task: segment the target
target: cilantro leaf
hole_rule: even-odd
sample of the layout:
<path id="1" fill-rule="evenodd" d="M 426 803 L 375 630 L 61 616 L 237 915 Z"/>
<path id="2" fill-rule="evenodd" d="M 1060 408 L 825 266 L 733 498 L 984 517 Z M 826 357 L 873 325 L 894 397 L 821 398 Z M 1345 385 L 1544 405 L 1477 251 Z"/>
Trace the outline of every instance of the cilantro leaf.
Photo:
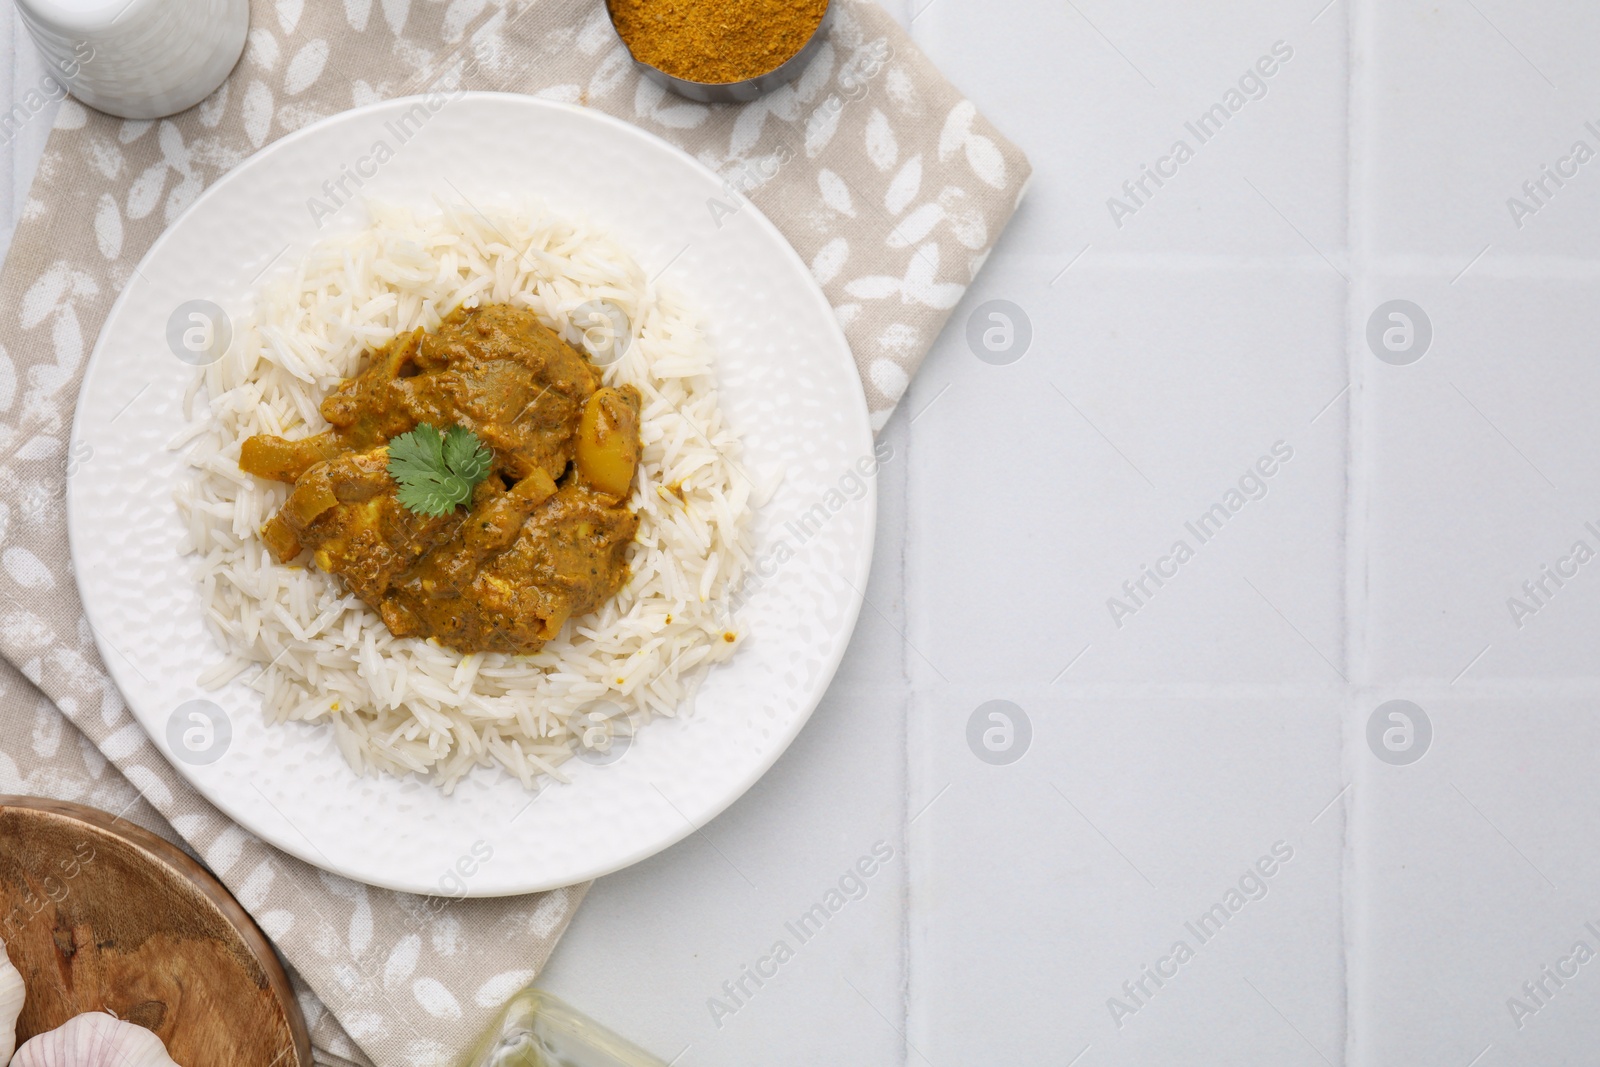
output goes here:
<path id="1" fill-rule="evenodd" d="M 389 443 L 388 473 L 400 486 L 396 497 L 403 506 L 415 513 L 434 517 L 446 515 L 470 500 L 474 488 L 488 475 L 493 455 L 470 429 L 453 425 L 442 435 L 434 426 L 423 423 L 410 432 L 393 437 Z"/>
<path id="2" fill-rule="evenodd" d="M 444 470 L 442 438 L 437 429 L 425 422 L 410 432 L 395 436 L 388 442 L 389 460 L 389 474 L 403 484 L 410 477 Z"/>
<path id="3" fill-rule="evenodd" d="M 444 462 L 452 473 L 468 481 L 474 486 L 486 476 L 492 462 L 492 454 L 479 440 L 473 432 L 462 426 L 452 426 L 445 434 L 442 445 Z"/>
<path id="4" fill-rule="evenodd" d="M 458 479 L 428 474 L 408 484 L 401 484 L 396 497 L 402 505 L 412 512 L 428 516 L 440 516 L 448 514 L 470 497 L 470 488 Z"/>

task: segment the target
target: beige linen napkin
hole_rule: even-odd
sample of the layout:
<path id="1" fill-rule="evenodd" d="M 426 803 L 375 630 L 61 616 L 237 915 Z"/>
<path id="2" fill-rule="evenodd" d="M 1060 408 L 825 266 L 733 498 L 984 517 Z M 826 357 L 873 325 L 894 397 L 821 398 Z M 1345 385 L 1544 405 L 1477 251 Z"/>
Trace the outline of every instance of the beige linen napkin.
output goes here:
<path id="1" fill-rule="evenodd" d="M 274 137 L 354 106 L 412 92 L 460 88 L 526 92 L 610 112 L 681 146 L 727 179 L 723 196 L 706 205 L 713 218 L 739 210 L 747 196 L 775 222 L 806 260 L 846 328 L 878 430 L 1012 213 L 1029 175 L 1028 161 L 944 81 L 892 20 L 874 4 L 840 0 L 828 43 L 796 83 L 748 105 L 707 107 L 675 98 L 637 75 L 597 1 L 254 0 L 247 52 L 227 83 L 191 111 L 159 122 L 118 121 L 65 100 L 0 279 L 0 656 L 0 790 L 83 799 L 185 841 L 237 895 L 300 975 L 320 1057 L 369 1058 L 380 1065 L 447 1064 L 508 996 L 538 973 L 587 887 L 512 899 L 444 901 L 376 890 L 321 872 L 270 848 L 221 816 L 164 761 L 108 681 L 82 616 L 67 551 L 62 503 L 69 453 L 70 422 L 85 360 L 110 305 L 156 237 L 212 181 Z"/>

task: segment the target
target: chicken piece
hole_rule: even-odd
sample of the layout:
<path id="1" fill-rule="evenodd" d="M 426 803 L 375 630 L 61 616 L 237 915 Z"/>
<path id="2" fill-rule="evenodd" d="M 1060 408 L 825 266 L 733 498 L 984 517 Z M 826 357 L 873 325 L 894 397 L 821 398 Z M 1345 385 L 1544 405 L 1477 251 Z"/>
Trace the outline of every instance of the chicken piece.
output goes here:
<path id="1" fill-rule="evenodd" d="M 599 373 L 576 351 L 540 323 L 531 311 L 504 305 L 493 305 L 448 316 L 437 332 L 423 338 L 416 360 L 418 375 L 404 380 L 409 386 L 407 402 L 414 420 L 440 426 L 456 424 L 469 428 L 492 450 L 505 471 L 516 481 L 526 477 L 533 469 L 541 469 L 553 480 L 559 480 L 575 452 L 575 431 L 584 406 L 599 384 Z"/>
<path id="2" fill-rule="evenodd" d="M 374 351 L 366 370 L 344 382 L 325 398 L 320 409 L 332 429 L 293 442 L 273 435 L 257 435 L 243 442 L 240 469 L 260 477 L 294 483 L 314 464 L 346 451 L 366 451 L 425 422 L 440 427 L 463 425 L 494 451 L 501 466 L 515 481 L 540 468 L 553 480 L 561 477 L 576 450 L 575 431 L 586 403 L 599 385 L 598 371 L 527 310 L 503 304 L 453 311 L 433 335 L 418 330 Z"/>
<path id="3" fill-rule="evenodd" d="M 362 453 L 348 453 L 315 465 L 297 480 L 286 504 L 264 527 L 264 538 L 282 563 L 309 548 L 318 568 L 341 577 L 356 596 L 375 605 L 391 582 L 436 544 L 448 538 L 464 517 L 460 514 L 432 517 L 412 513 L 397 502 L 398 488 L 386 472 L 387 448 L 378 448 Z M 287 555 L 278 545 L 294 548 Z"/>
<path id="4" fill-rule="evenodd" d="M 419 374 L 417 359 L 425 332 L 419 329 L 409 334 L 397 336 L 387 346 L 374 350 L 366 369 L 355 377 L 344 381 L 324 399 L 318 410 L 334 429 L 328 432 L 345 448 L 358 450 L 371 447 L 412 429 L 416 423 L 406 403 L 410 380 Z"/>
<path id="5" fill-rule="evenodd" d="M 439 546 L 414 568 L 414 577 L 421 595 L 432 598 L 451 598 L 459 596 L 484 561 L 506 547 L 516 538 L 528 516 L 542 503 L 557 492 L 557 485 L 541 470 L 536 470 L 504 493 L 490 493 L 481 507 L 476 508 L 449 542 Z"/>
<path id="6" fill-rule="evenodd" d="M 381 613 L 395 634 L 427 632 L 442 644 L 463 651 L 534 652 L 556 636 L 569 617 L 591 612 L 620 590 L 628 580 L 627 549 L 638 529 L 638 516 L 606 497 L 578 484 L 567 484 L 530 514 L 509 546 L 484 562 L 458 597 L 430 596 L 421 577 L 433 566 L 431 558 L 423 562 L 385 597 Z"/>

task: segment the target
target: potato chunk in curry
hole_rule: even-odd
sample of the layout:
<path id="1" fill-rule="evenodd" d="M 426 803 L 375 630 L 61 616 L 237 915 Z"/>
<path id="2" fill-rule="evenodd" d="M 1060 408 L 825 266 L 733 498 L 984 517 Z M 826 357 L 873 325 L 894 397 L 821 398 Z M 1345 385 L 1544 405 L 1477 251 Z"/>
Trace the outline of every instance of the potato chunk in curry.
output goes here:
<path id="1" fill-rule="evenodd" d="M 526 310 L 505 304 L 454 311 L 432 335 L 417 330 L 372 353 L 367 369 L 333 389 L 320 408 L 331 429 L 296 441 L 262 434 L 244 441 L 239 465 L 246 473 L 294 484 L 286 502 L 262 529 L 263 540 L 281 563 L 309 551 L 311 560 L 378 611 L 394 635 L 431 638 L 458 651 L 535 652 L 558 633 L 568 618 L 596 610 L 628 581 L 626 552 L 638 529 L 638 516 L 626 506 L 639 457 L 640 396 L 632 386 L 601 387 L 599 371 Z M 440 516 L 420 515 L 401 504 L 388 468 L 388 440 L 422 425 L 466 427 L 493 453 L 490 469 L 465 506 Z"/>

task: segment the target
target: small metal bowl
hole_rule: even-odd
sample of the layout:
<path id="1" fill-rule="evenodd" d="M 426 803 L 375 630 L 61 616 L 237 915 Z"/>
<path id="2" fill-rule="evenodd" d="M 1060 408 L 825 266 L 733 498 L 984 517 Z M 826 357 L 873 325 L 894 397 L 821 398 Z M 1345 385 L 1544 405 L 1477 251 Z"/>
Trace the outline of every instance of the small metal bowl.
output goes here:
<path id="1" fill-rule="evenodd" d="M 741 103 L 751 101 L 792 81 L 800 74 L 825 40 L 835 10 L 830 1 L 815 31 L 800 50 L 776 68 L 755 77 L 734 82 L 710 83 L 681 79 L 637 58 L 626 40 L 619 35 L 633 60 L 635 67 L 646 77 L 685 98 L 702 103 Z M 615 29 L 615 16 L 608 1 L 605 6 Z"/>

